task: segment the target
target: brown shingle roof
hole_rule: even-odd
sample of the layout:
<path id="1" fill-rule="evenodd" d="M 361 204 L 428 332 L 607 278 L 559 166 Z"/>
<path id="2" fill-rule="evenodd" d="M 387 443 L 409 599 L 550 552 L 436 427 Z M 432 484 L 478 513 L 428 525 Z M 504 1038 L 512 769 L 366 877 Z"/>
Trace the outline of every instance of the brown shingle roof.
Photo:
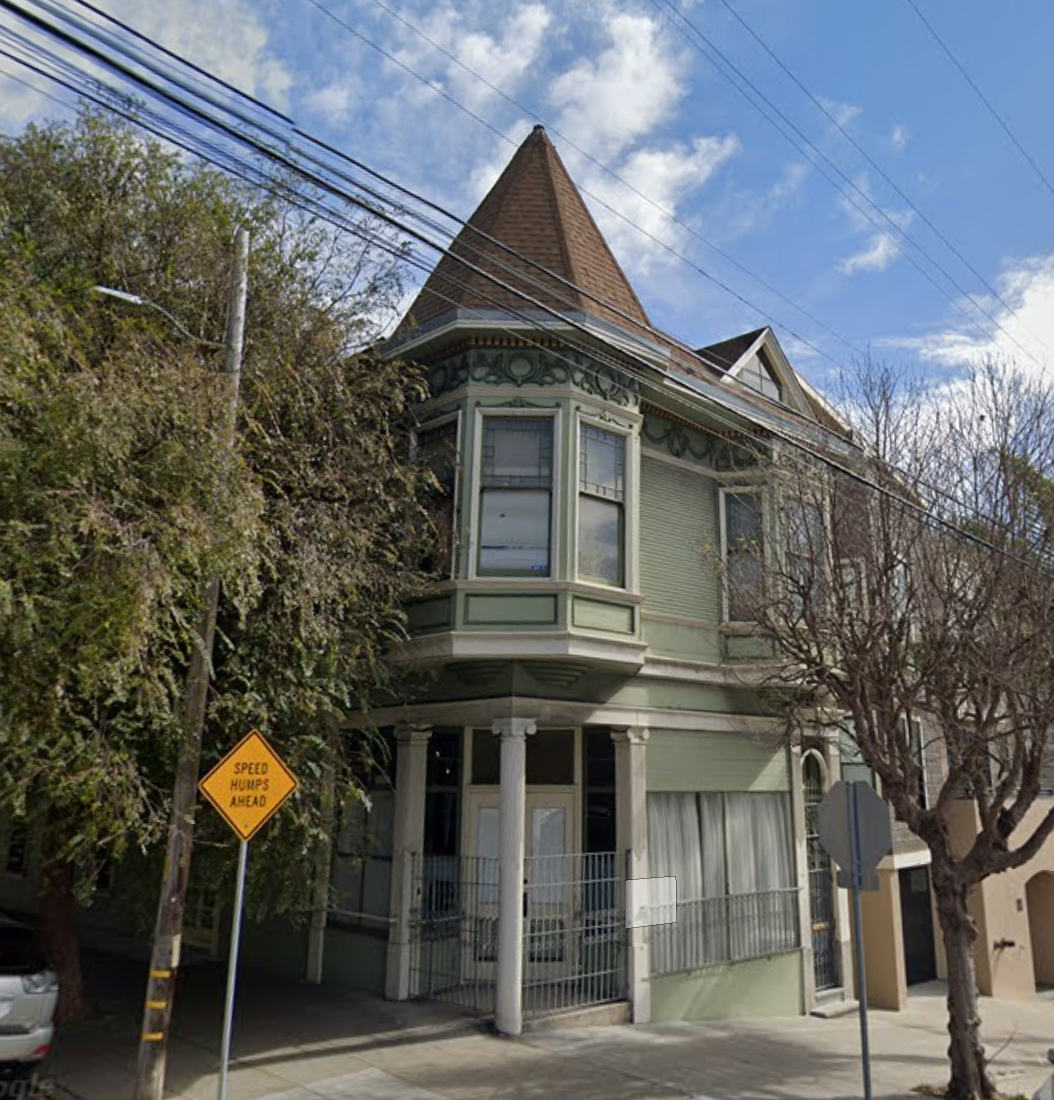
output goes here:
<path id="1" fill-rule="evenodd" d="M 625 317 L 649 325 L 645 311 L 597 226 L 543 127 L 535 127 L 431 274 L 398 329 L 397 335 L 405 335 L 414 325 L 422 325 L 455 308 L 486 310 L 510 309 L 537 313 L 537 307 L 510 291 L 501 288 L 452 257 L 460 256 L 548 307 L 562 312 L 583 311 L 642 336 L 642 331 Z M 488 237 L 581 289 L 572 289 L 494 244 Z M 614 307 L 597 305 L 596 298 Z"/>

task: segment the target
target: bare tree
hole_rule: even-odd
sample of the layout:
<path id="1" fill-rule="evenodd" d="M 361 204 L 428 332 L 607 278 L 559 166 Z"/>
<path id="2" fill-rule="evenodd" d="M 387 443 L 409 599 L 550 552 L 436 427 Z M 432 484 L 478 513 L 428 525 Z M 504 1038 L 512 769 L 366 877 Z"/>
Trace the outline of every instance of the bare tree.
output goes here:
<path id="1" fill-rule="evenodd" d="M 848 411 L 855 447 L 833 450 L 824 462 L 789 445 L 771 457 L 769 552 L 755 555 L 764 568 L 727 570 L 739 605 L 749 604 L 779 655 L 774 680 L 793 701 L 788 718 L 850 738 L 898 819 L 927 844 L 932 858 L 931 875 L 947 962 L 950 1078 L 946 1095 L 955 1099 L 994 1096 L 981 1038 L 974 956 L 977 928 L 968 906 L 971 891 L 987 877 L 1023 865 L 1036 854 L 1054 829 L 1054 800 L 1040 797 L 1054 723 L 1054 408 L 1051 392 L 1009 370 L 990 364 L 955 386 L 929 392 L 887 368 L 863 366 Z M 943 762 L 941 789 L 925 792 L 925 756 L 938 753 Z M 734 547 L 730 561 L 750 559 L 751 547 Z"/>

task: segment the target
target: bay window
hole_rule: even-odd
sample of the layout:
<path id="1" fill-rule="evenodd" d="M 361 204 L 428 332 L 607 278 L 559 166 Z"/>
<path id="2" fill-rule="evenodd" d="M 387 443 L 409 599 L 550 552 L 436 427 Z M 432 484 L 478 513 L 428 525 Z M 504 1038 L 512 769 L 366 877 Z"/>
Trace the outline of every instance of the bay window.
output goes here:
<path id="1" fill-rule="evenodd" d="M 551 417 L 487 416 L 483 421 L 479 508 L 479 550 L 477 572 L 482 576 L 549 576 L 551 572 L 551 546 L 554 428 Z"/>
<path id="2" fill-rule="evenodd" d="M 722 541 L 725 571 L 725 618 L 731 622 L 751 622 L 756 620 L 758 605 L 763 593 L 764 573 L 764 528 L 761 490 L 753 489 L 722 489 Z"/>
<path id="3" fill-rule="evenodd" d="M 580 426 L 579 453 L 578 538 L 578 575 L 580 579 L 620 587 L 624 585 L 625 505 L 625 436 L 584 424 Z"/>
<path id="4" fill-rule="evenodd" d="M 800 945 L 797 893 L 788 795 L 781 793 L 650 793 L 647 797 L 649 862 L 650 876 L 676 878 L 677 914 L 675 923 L 651 928 L 652 972 L 656 974 L 677 972 L 797 950 Z"/>

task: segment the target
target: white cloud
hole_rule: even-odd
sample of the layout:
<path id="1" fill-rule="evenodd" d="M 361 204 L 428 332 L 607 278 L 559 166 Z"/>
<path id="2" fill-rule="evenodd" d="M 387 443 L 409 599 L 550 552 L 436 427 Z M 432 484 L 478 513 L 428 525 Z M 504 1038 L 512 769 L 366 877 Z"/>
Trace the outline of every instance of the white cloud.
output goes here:
<path id="1" fill-rule="evenodd" d="M 141 0 L 102 0 L 101 6 L 110 14 L 243 91 L 255 96 L 280 109 L 286 108 L 294 77 L 287 66 L 273 55 L 266 25 L 259 9 L 263 6 L 248 0 L 168 0 L 164 3 L 145 3 Z"/>
<path id="2" fill-rule="evenodd" d="M 286 107 L 294 78 L 287 66 L 272 54 L 266 25 L 252 0 L 168 0 L 164 3 L 144 3 L 140 0 L 100 0 L 100 6 L 110 15 L 236 87 L 280 109 Z M 54 118 L 62 110 L 50 100 L 9 79 L 0 78 L 0 119 L 9 130 L 18 130 L 32 118 L 44 115 Z M 111 23 L 66 0 L 61 3 L 79 17 L 112 31 Z M 79 57 L 76 64 L 88 75 L 97 77 L 108 85 L 116 79 L 108 72 Z M 71 93 L 48 86 L 48 91 L 65 99 L 71 98 Z M 40 33 L 20 27 L 27 37 L 42 40 Z M 48 83 L 35 76 L 27 78 L 43 87 Z M 51 40 L 45 40 L 49 49 L 56 49 Z"/>
<path id="3" fill-rule="evenodd" d="M 889 339 L 881 342 L 881 346 L 913 351 L 924 361 L 951 367 L 971 366 L 988 359 L 1004 362 L 1013 361 L 1020 369 L 1040 374 L 1054 384 L 1054 254 L 1024 259 L 1008 265 L 996 283 L 1000 297 L 1010 306 L 1009 310 L 991 297 L 978 299 L 984 307 L 998 322 L 998 326 L 984 318 L 970 302 L 963 303 L 965 309 L 978 318 L 977 325 L 958 324 L 918 337 Z"/>
<path id="4" fill-rule="evenodd" d="M 681 78 L 684 65 L 683 55 L 673 53 L 664 42 L 658 22 L 639 14 L 619 13 L 605 15 L 602 26 L 610 44 L 596 59 L 581 58 L 551 84 L 550 99 L 559 111 L 556 129 L 597 157 L 612 158 L 668 121 L 686 90 Z"/>
<path id="5" fill-rule="evenodd" d="M 843 274 L 852 275 L 862 271 L 873 272 L 882 272 L 894 263 L 900 252 L 891 236 L 884 234 L 875 234 L 864 248 L 839 262 L 839 269 Z"/>
<path id="6" fill-rule="evenodd" d="M 850 103 L 819 96 L 818 99 L 826 111 L 830 114 L 837 124 L 843 128 L 848 128 L 851 124 L 862 112 L 862 107 Z"/>
<path id="7" fill-rule="evenodd" d="M 850 222 L 855 234 L 867 234 L 867 240 L 861 248 L 839 262 L 838 270 L 847 276 L 863 272 L 882 272 L 889 268 L 902 254 L 897 242 L 899 235 L 896 231 L 906 232 L 913 220 L 913 211 L 880 207 L 874 199 L 866 173 L 855 179 L 856 191 L 841 193 L 837 205 Z"/>
<path id="8" fill-rule="evenodd" d="M 734 135 L 723 137 L 698 137 L 689 144 L 676 144 L 663 148 L 640 149 L 629 155 L 616 171 L 629 188 L 592 165 L 582 164 L 583 172 L 577 177 L 584 188 L 599 200 L 590 202 L 598 225 L 618 258 L 637 274 L 647 275 L 657 260 L 671 258 L 665 247 L 676 247 L 686 234 L 684 228 L 673 221 L 684 201 L 701 189 L 727 161 L 739 151 L 740 143 Z M 621 218 L 605 206 L 618 210 Z"/>
<path id="9" fill-rule="evenodd" d="M 908 145 L 909 134 L 908 130 L 901 124 L 895 124 L 891 132 L 889 139 L 889 143 L 892 149 L 897 152 L 901 152 Z"/>
<path id="10" fill-rule="evenodd" d="M 495 86 L 506 94 L 512 94 L 536 60 L 552 18 L 547 8 L 539 2 L 529 2 L 510 11 L 501 24 L 491 29 L 472 24 L 472 20 L 494 16 L 494 8 L 478 10 L 462 5 L 445 4 L 430 10 L 425 18 L 418 20 L 419 28 L 435 46 L 403 25 L 398 29 L 401 43 L 395 54 L 399 61 L 449 90 L 452 95 L 470 109 L 477 110 L 496 95 L 487 84 Z"/>
<path id="11" fill-rule="evenodd" d="M 304 106 L 311 113 L 324 119 L 328 124 L 338 128 L 344 128 L 348 122 L 352 121 L 352 117 L 360 102 L 361 89 L 358 81 L 353 76 L 346 76 L 308 92 L 304 98 Z"/>

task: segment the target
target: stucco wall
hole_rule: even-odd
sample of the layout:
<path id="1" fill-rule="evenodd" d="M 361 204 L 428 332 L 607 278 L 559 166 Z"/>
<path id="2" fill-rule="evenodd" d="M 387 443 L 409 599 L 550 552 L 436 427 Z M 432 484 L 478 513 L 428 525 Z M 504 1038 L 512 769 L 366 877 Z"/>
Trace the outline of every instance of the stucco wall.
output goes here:
<path id="1" fill-rule="evenodd" d="M 1039 978 L 1041 982 L 1054 980 L 1054 840 L 1049 840 L 1036 857 L 1023 867 L 989 877 L 976 889 L 972 901 L 972 910 L 978 925 L 978 939 L 975 951 L 979 990 L 986 995 L 1009 998 L 1032 997 L 1036 991 L 1036 960 L 1040 968 Z M 956 850 L 961 852 L 967 849 L 977 829 L 977 811 L 973 803 L 963 800 L 954 806 L 950 815 L 950 826 Z M 1010 838 L 1011 849 L 1022 842 L 1050 809 L 1051 798 L 1041 798 L 1035 803 L 1016 832 Z M 1031 899 L 1034 920 L 1030 929 L 1029 904 Z M 1033 933 L 1038 941 L 1033 945 Z"/>

